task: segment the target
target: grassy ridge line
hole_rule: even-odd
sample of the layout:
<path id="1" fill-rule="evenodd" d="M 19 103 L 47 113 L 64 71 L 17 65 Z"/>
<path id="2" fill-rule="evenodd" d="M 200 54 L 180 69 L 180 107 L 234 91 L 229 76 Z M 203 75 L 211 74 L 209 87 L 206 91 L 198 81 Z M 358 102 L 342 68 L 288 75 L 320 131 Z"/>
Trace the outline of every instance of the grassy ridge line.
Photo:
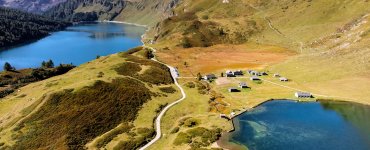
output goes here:
<path id="1" fill-rule="evenodd" d="M 165 93 L 160 90 L 161 85 L 173 83 L 171 76 L 166 67 L 161 71 L 163 65 L 140 56 L 121 54 L 102 57 L 97 60 L 82 65 L 63 76 L 54 77 L 40 82 L 34 83 L 22 88 L 15 94 L 26 95 L 24 99 L 34 95 L 33 91 L 37 90 L 49 93 L 54 93 L 47 103 L 41 106 L 41 110 L 35 109 L 36 113 L 32 113 L 20 121 L 22 124 L 14 128 L 10 128 L 1 133 L 0 143 L 4 143 L 1 148 L 5 148 L 9 146 L 35 148 L 55 146 L 62 148 L 73 147 L 79 149 L 90 139 L 116 126 L 117 118 L 134 115 L 118 115 L 119 117 L 113 117 L 117 115 L 107 115 L 112 117 L 109 122 L 94 127 L 96 123 L 103 122 L 106 117 L 100 116 L 108 113 L 103 111 L 115 108 L 113 103 L 108 102 L 109 99 L 123 97 L 128 94 L 129 95 L 128 91 L 133 91 L 142 92 L 146 91 L 150 92 L 144 95 L 151 97 L 156 101 L 149 103 L 156 104 L 147 109 L 154 112 L 152 113 L 145 112 L 146 118 L 139 114 L 141 122 L 137 127 L 137 122 L 131 130 L 120 130 L 114 134 L 124 131 L 119 134 L 132 135 L 136 135 L 132 141 L 126 138 L 121 139 L 112 146 L 109 141 L 111 149 L 116 148 L 130 149 L 134 147 L 138 147 L 151 137 L 151 122 L 142 120 L 152 120 L 151 116 L 155 117 L 156 105 L 171 101 L 166 97 L 173 98 L 176 92 L 173 94 Z M 128 61 L 138 64 L 140 68 L 146 68 L 142 71 L 130 71 L 129 77 L 120 75 L 122 70 L 115 70 Z M 16 101 L 8 101 L 17 97 L 12 95 L 7 97 L 0 103 L 0 107 L 4 108 L 3 102 L 12 103 L 17 107 Z M 149 105 L 135 101 L 135 103 L 125 103 L 120 106 L 135 104 L 149 107 Z M 118 81 L 124 76 L 125 80 L 130 80 L 130 86 L 122 86 L 127 83 Z M 75 124 L 75 131 L 62 133 L 69 130 L 68 126 Z M 138 90 L 131 81 L 142 87 L 149 90 Z M 104 91 L 116 93 L 114 97 L 106 95 Z M 83 120 L 87 118 L 91 119 L 78 123 L 75 117 L 82 118 L 77 120 Z M 143 97 L 136 94 L 131 94 L 131 98 Z M 98 104 L 99 109 L 93 108 L 96 103 L 105 102 L 102 104 Z M 91 130 L 90 129 L 95 132 L 87 134 L 80 133 Z M 72 99 L 75 103 L 82 106 L 75 106 L 75 104 L 69 104 Z M 139 111 L 138 107 L 129 107 L 135 109 L 134 114 Z M 130 117 L 122 120 L 137 120 Z M 81 117 L 90 113 L 92 117 Z M 141 76 L 148 78 L 145 80 L 140 80 Z M 93 100 L 88 106 L 83 104 Z M 68 106 L 68 111 L 64 111 L 64 106 Z M 89 136 L 85 138 L 79 138 L 80 135 Z M 124 89 L 132 86 L 132 90 Z M 64 116 L 67 113 L 72 113 L 72 115 Z M 50 139 L 49 135 L 57 136 Z M 94 125 L 89 127 L 84 124 L 89 124 Z M 58 123 L 69 122 L 64 125 Z M 114 111 L 113 113 L 123 112 L 121 111 Z M 64 128 L 55 129 L 56 126 Z M 93 84 L 86 87 L 87 83 Z M 61 88 L 66 90 L 59 92 Z M 44 141 L 40 144 L 36 141 Z M 56 119 L 63 116 L 63 119 Z M 45 88 L 49 90 L 39 90 Z M 119 92 L 120 88 L 124 90 Z M 20 103 L 26 101 L 18 101 Z M 0 112 L 0 116 L 4 115 Z M 43 127 L 35 127 L 41 125 Z M 169 73 L 165 74 L 166 70 Z M 82 110 L 87 108 L 87 111 Z M 108 125 L 108 128 L 103 127 Z M 164 101 L 157 101 L 161 99 Z M 93 96 L 93 98 L 88 97 Z M 53 124 L 48 123 L 53 122 Z"/>

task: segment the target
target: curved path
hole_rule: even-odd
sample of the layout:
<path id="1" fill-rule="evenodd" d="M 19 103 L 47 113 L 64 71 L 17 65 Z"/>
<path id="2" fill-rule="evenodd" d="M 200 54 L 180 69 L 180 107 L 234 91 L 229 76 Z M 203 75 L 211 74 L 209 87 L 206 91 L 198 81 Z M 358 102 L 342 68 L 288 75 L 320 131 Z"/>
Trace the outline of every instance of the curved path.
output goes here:
<path id="1" fill-rule="evenodd" d="M 152 145 L 160 139 L 162 135 L 161 128 L 161 120 L 162 118 L 169 109 L 173 106 L 184 100 L 186 98 L 186 94 L 183 89 L 179 84 L 177 81 L 178 75 L 177 69 L 176 69 L 173 67 L 161 62 L 154 58 L 153 60 L 158 62 L 162 64 L 167 66 L 170 70 L 170 72 L 176 86 L 180 89 L 182 96 L 180 99 L 166 106 L 160 113 L 156 119 L 155 121 L 156 137 L 144 146 L 139 149 L 140 150 L 144 150 L 151 146 Z M 151 49 L 153 52 L 157 52 L 156 51 L 154 48 L 150 47 L 144 45 L 143 47 Z"/>

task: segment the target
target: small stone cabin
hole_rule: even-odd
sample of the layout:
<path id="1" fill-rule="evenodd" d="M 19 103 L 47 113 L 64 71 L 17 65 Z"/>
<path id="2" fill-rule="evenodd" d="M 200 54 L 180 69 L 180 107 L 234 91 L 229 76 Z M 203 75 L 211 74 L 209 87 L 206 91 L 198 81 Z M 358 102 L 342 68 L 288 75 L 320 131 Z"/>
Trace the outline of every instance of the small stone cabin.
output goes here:
<path id="1" fill-rule="evenodd" d="M 257 81 L 262 80 L 260 78 L 256 76 L 254 76 L 250 77 L 250 80 L 253 81 Z"/>
<path id="2" fill-rule="evenodd" d="M 241 91 L 237 88 L 229 88 L 228 91 L 231 92 L 239 92 Z"/>
<path id="3" fill-rule="evenodd" d="M 288 78 L 282 77 L 278 79 L 282 82 L 288 82 L 290 80 L 286 79 Z"/>
<path id="4" fill-rule="evenodd" d="M 240 84 L 239 82 L 239 87 L 242 88 L 249 88 L 246 82 L 241 82 Z"/>
<path id="5" fill-rule="evenodd" d="M 235 77 L 234 72 L 229 70 L 228 70 L 224 73 L 226 73 L 226 77 Z"/>
<path id="6" fill-rule="evenodd" d="M 242 71 L 240 70 L 236 70 L 238 71 L 234 71 L 234 75 L 236 76 L 240 76 L 244 75 Z"/>
<path id="7" fill-rule="evenodd" d="M 207 74 L 209 75 L 206 75 L 202 78 L 205 80 L 212 80 L 217 79 L 216 75 L 212 74 Z"/>
<path id="8" fill-rule="evenodd" d="M 313 97 L 311 93 L 305 92 L 296 92 L 295 95 L 295 97 L 300 98 L 312 98 Z"/>

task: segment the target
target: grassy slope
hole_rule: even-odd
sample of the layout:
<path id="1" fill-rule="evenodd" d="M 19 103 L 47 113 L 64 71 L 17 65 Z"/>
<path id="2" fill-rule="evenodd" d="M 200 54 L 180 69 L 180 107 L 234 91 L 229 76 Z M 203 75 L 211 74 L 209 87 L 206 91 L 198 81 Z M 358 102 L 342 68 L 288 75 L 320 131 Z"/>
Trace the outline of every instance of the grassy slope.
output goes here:
<path id="1" fill-rule="evenodd" d="M 140 2 L 133 2 L 129 3 L 114 20 L 140 24 L 153 26 L 154 25 L 161 20 L 165 18 L 171 14 L 172 12 L 170 8 L 168 8 L 168 7 L 172 0 L 143 0 Z"/>
<path id="2" fill-rule="evenodd" d="M 210 21 L 215 23 L 221 28 L 226 28 L 227 39 L 234 39 L 230 36 L 239 33 L 243 34 L 243 29 L 248 28 L 248 24 L 244 23 L 247 20 L 256 22 L 257 31 L 252 33 L 248 38 L 249 42 L 261 44 L 272 44 L 294 50 L 302 54 L 276 65 L 270 65 L 266 68 L 274 72 L 278 72 L 294 80 L 303 87 L 307 87 L 310 91 L 332 96 L 341 99 L 348 99 L 355 100 L 367 103 L 368 99 L 364 91 L 368 91 L 370 87 L 368 86 L 370 69 L 369 62 L 370 55 L 367 44 L 369 41 L 369 15 L 369 2 L 360 0 L 352 1 L 347 0 L 311 1 L 298 0 L 293 2 L 288 0 L 278 1 L 271 0 L 267 1 L 245 0 L 238 0 L 232 1 L 228 4 L 223 4 L 218 1 L 209 2 L 202 0 L 198 1 L 186 0 L 175 10 L 180 17 L 192 11 L 198 20 L 204 23 Z M 181 40 L 190 35 L 202 34 L 207 37 L 208 32 L 203 32 L 202 27 L 186 35 L 187 26 L 181 25 L 190 23 L 195 19 L 181 20 L 175 19 L 170 19 L 170 23 L 163 22 L 158 28 L 160 37 L 156 46 L 162 49 L 169 47 L 169 51 L 160 51 L 164 53 L 174 53 L 171 49 L 181 49 Z M 344 89 L 335 88 L 337 84 L 349 92 L 340 92 Z M 205 15 L 209 17 L 208 19 L 201 19 Z M 203 39 L 194 38 L 199 42 Z M 221 40 L 221 43 L 230 42 Z M 199 52 L 203 49 L 199 47 Z M 230 56 L 233 54 L 231 49 Z M 193 59 L 191 56 L 187 59 Z M 211 48 L 203 48 L 207 50 Z"/>
<path id="3" fill-rule="evenodd" d="M 5 143 L 6 146 L 14 145 L 18 141 L 17 146 L 41 147 L 46 146 L 45 148 L 53 145 L 59 147 L 76 146 L 75 148 L 81 147 L 83 143 L 90 141 L 97 136 L 114 128 L 116 132 L 107 137 L 102 136 L 90 143 L 89 148 L 104 146 L 103 143 L 112 148 L 124 141 L 134 143 L 142 142 L 153 130 L 152 121 L 159 106 L 172 101 L 179 97 L 179 92 L 171 94 L 160 92 L 159 88 L 169 86 L 148 83 L 136 79 L 143 75 L 147 74 L 151 67 L 144 66 L 151 66 L 152 63 L 137 59 L 143 55 L 135 54 L 133 54 L 138 56 L 128 56 L 122 57 L 116 54 L 111 56 L 103 57 L 83 65 L 62 76 L 55 77 L 23 87 L 16 93 L 3 99 L 0 103 L 1 134 L 0 143 Z M 109 112 L 118 101 L 110 101 L 113 97 L 107 96 L 114 91 L 125 90 L 114 97 L 119 98 L 124 101 L 126 93 L 132 96 L 132 94 L 126 92 L 131 90 L 125 85 L 129 82 L 133 83 L 129 86 L 138 85 L 138 87 L 132 90 L 137 95 L 144 94 L 151 97 L 150 101 L 144 104 L 142 109 L 133 110 L 130 112 L 137 113 L 136 119 L 124 118 L 131 115 L 123 115 L 117 116 L 104 123 L 104 119 L 109 116 L 116 116 L 108 113 L 113 113 L 118 115 L 124 112 L 118 111 Z M 146 65 L 141 65 L 144 70 L 140 71 L 138 75 L 130 74 L 133 78 L 125 78 L 123 83 L 121 79 L 115 80 L 118 77 L 126 77 L 118 74 L 113 68 L 117 67 L 121 64 L 126 62 L 127 57 L 132 61 L 140 61 Z M 82 122 L 72 116 L 84 111 L 83 118 L 88 119 Z M 74 89 L 74 93 L 62 92 L 56 95 L 52 93 L 63 91 L 63 89 Z M 163 77 L 170 76 L 169 75 L 161 75 L 161 82 L 168 83 Z M 91 127 L 92 131 L 88 134 L 82 133 L 88 131 L 82 128 L 87 129 Z M 70 139 L 77 139 L 73 141 L 78 142 L 82 140 L 82 143 L 70 143 Z M 145 97 L 139 96 L 140 100 L 144 102 L 149 99 L 142 99 Z M 59 105 L 54 105 L 57 99 L 61 100 Z M 41 128 L 34 128 L 36 124 L 44 126 Z M 128 133 L 136 133 L 136 136 L 129 136 Z M 65 113 L 70 113 L 69 117 L 63 117 Z M 31 140 L 43 141 L 43 143 L 38 143 Z M 69 128 L 70 124 L 75 124 L 75 127 Z M 82 135 L 87 136 L 82 139 L 78 139 Z M 72 132 L 70 130 L 76 127 L 77 130 Z M 99 83 L 94 83 L 98 80 L 104 81 Z M 150 92 L 150 94 L 141 93 L 145 91 Z M 95 92 L 95 100 L 91 99 Z M 132 104 L 124 104 L 126 108 Z M 103 92 L 108 88 L 114 89 Z M 78 104 L 73 102 L 75 100 L 80 102 Z M 84 102 L 91 103 L 85 106 Z M 54 127 L 59 127 L 58 132 Z M 97 126 L 99 122 L 104 124 Z M 57 136 L 51 139 L 51 135 Z M 157 81 L 158 78 L 150 81 Z M 93 110 L 95 111 L 88 111 L 84 109 Z M 49 140 L 40 140 L 45 138 Z M 103 139 L 109 139 L 107 142 Z M 137 88 L 143 89 L 138 91 Z M 98 90 L 100 86 L 102 90 Z M 33 128 L 36 130 L 28 130 Z M 154 74 L 157 72 L 150 72 Z"/>
<path id="4" fill-rule="evenodd" d="M 357 0 L 353 1 L 349 0 L 307 1 L 300 0 L 294 1 L 284 0 L 280 1 L 272 0 L 265 1 L 249 0 L 231 0 L 229 4 L 223 4 L 219 1 L 193 0 L 185 0 L 176 10 L 177 16 L 162 22 L 159 27 L 148 33 L 154 37 L 159 37 L 155 45 L 159 50 L 159 59 L 172 65 L 178 66 L 182 75 L 193 76 L 198 72 L 219 74 L 223 71 L 231 68 L 239 69 L 250 68 L 260 70 L 269 70 L 271 74 L 277 72 L 290 79 L 290 82 L 282 83 L 271 76 L 262 78 L 294 89 L 287 88 L 267 82 L 256 84 L 246 79 L 229 79 L 227 84 L 218 85 L 214 83 L 211 84 L 212 89 L 225 97 L 221 100 L 231 105 L 219 113 L 241 112 L 272 98 L 278 99 L 285 98 L 294 99 L 294 92 L 299 90 L 312 92 L 318 94 L 315 98 L 323 98 L 359 102 L 365 104 L 370 104 L 368 91 L 370 91 L 370 49 L 366 43 L 370 42 L 369 34 L 370 26 L 369 17 L 365 15 L 370 13 L 368 1 Z M 256 44 L 262 49 L 268 45 L 273 45 L 296 51 L 300 55 L 292 56 L 277 63 L 270 63 L 262 66 L 245 65 L 248 67 L 232 67 L 237 65 L 224 65 L 231 62 L 230 58 L 241 55 L 240 50 L 233 50 Z M 210 95 L 200 95 L 196 92 L 186 89 L 191 96 L 177 107 L 181 109 L 185 108 L 198 113 L 169 112 L 163 121 L 170 126 L 162 126 L 167 133 L 177 126 L 174 121 L 186 116 L 197 118 L 204 122 L 209 122 L 210 118 L 202 117 L 214 114 L 205 109 L 212 106 L 204 104 L 200 105 L 204 100 L 209 99 Z M 220 28 L 224 28 L 228 35 L 222 40 L 216 39 L 217 46 L 207 47 L 201 47 L 186 49 L 181 46 L 185 37 L 193 37 L 196 46 L 203 46 L 198 44 L 213 38 L 208 38 L 211 34 L 201 27 L 187 33 L 195 20 L 203 23 L 212 22 Z M 179 134 L 166 134 L 163 139 L 152 148 L 169 147 L 173 149 L 183 149 L 189 147 L 185 145 L 174 146 L 174 141 Z M 226 91 L 230 87 L 234 87 L 241 81 L 245 81 L 252 86 L 252 90 L 246 90 L 240 93 L 231 94 Z M 235 38 L 239 33 L 247 35 L 249 44 L 234 46 L 221 43 L 232 43 L 226 40 Z M 212 61 L 205 59 L 207 54 L 212 56 L 228 48 L 228 52 L 223 54 L 224 59 L 217 57 Z M 245 30 L 249 29 L 248 23 L 252 20 L 256 22 L 256 30 L 250 34 L 245 34 Z M 202 70 L 198 68 L 209 68 L 221 61 L 225 68 Z M 218 119 L 212 119 L 213 125 L 225 129 L 231 128 L 229 126 L 222 127 Z M 191 103 L 198 103 L 197 108 L 193 108 Z M 244 58 L 260 59 L 254 56 Z M 186 128 L 180 128 L 180 132 L 186 130 Z M 193 16 L 189 17 L 189 12 L 192 12 Z M 188 67 L 183 66 L 187 62 Z M 267 62 L 258 62 L 264 64 Z"/>

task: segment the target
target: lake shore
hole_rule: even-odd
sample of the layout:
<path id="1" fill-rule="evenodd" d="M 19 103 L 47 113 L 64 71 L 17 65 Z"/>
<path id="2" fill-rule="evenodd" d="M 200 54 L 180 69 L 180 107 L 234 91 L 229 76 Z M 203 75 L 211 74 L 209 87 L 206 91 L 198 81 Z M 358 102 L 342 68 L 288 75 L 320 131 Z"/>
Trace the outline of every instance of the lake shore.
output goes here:
<path id="1" fill-rule="evenodd" d="M 117 21 L 109 21 L 105 20 L 103 21 L 96 21 L 94 22 L 103 23 L 117 23 L 121 24 L 132 25 L 142 27 L 149 28 L 147 27 L 149 26 L 140 24 L 127 22 Z"/>
<path id="2" fill-rule="evenodd" d="M 358 105 L 370 106 L 369 104 L 365 103 L 363 103 L 351 100 L 328 99 L 322 99 L 319 98 L 315 99 L 306 100 L 288 99 L 269 99 L 258 104 L 254 105 L 249 109 L 242 110 L 234 116 L 230 117 L 231 119 L 232 129 L 228 131 L 223 133 L 219 139 L 214 143 L 213 143 L 211 147 L 214 148 L 220 148 L 228 150 L 248 150 L 247 146 L 241 145 L 237 143 L 231 142 L 229 141 L 230 133 L 235 132 L 237 129 L 238 131 L 239 125 L 236 123 L 235 123 L 234 119 L 239 116 L 246 112 L 251 111 L 256 108 L 266 103 L 273 101 L 290 101 L 303 103 L 308 102 L 320 102 L 318 103 L 324 102 L 328 102 L 347 103 L 352 103 Z"/>

